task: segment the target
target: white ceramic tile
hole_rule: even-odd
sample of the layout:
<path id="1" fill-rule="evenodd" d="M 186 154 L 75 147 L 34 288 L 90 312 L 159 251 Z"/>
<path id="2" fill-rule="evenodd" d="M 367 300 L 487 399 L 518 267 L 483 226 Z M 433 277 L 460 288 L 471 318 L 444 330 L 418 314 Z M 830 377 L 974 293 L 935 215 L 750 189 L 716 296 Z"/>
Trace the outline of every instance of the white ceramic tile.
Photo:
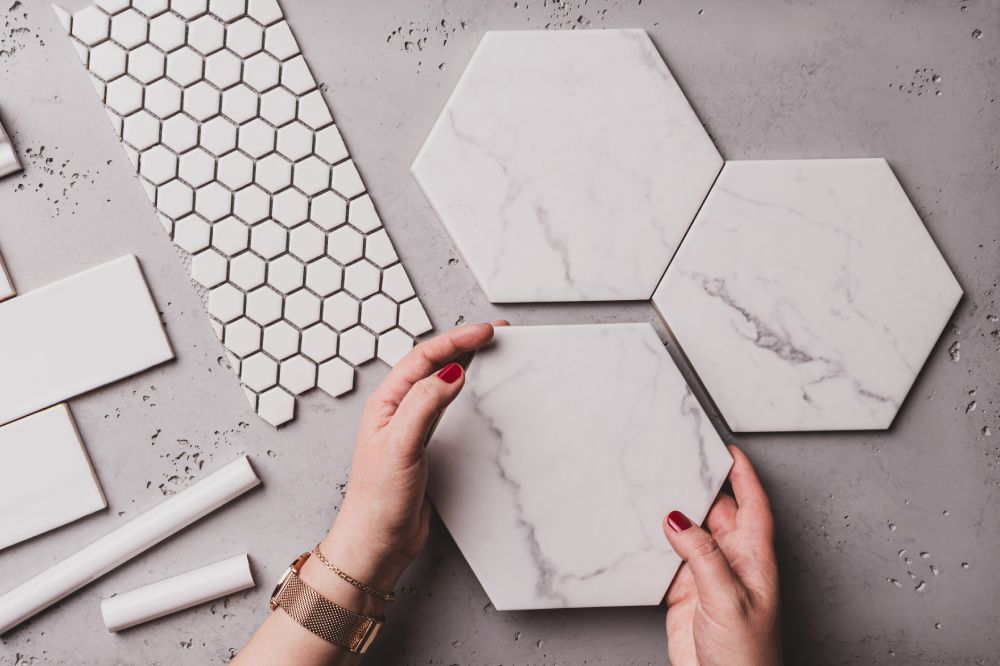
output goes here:
<path id="1" fill-rule="evenodd" d="M 281 360 L 288 358 L 296 354 L 299 348 L 300 334 L 299 330 L 286 321 L 278 321 L 266 327 L 264 331 L 263 344 L 263 350 L 273 358 Z"/>
<path id="2" fill-rule="evenodd" d="M 65 404 L 60 404 L 0 427 L 0 550 L 11 545 L 66 524 L 105 507 L 106 501 L 68 408 Z"/>
<path id="3" fill-rule="evenodd" d="M 398 305 L 383 294 L 377 294 L 363 301 L 361 308 L 361 323 L 377 333 L 383 333 L 396 325 Z"/>
<path id="4" fill-rule="evenodd" d="M 317 368 L 315 364 L 302 355 L 296 355 L 280 363 L 279 377 L 281 385 L 294 395 L 298 395 L 316 387 Z"/>
<path id="5" fill-rule="evenodd" d="M 880 159 L 728 162 L 653 297 L 654 303 L 733 431 L 887 429 L 960 298 L 961 289 L 886 162 Z"/>
<path id="6" fill-rule="evenodd" d="M 17 294 L 9 274 L 3 262 L 2 256 L 0 256 L 0 302 L 1 302 Z"/>
<path id="7" fill-rule="evenodd" d="M 415 299 L 410 299 L 400 305 L 399 314 L 399 327 L 416 337 L 431 330 L 432 325 L 421 303 Z"/>
<path id="8" fill-rule="evenodd" d="M 304 330 L 301 336 L 301 352 L 308 358 L 318 363 L 328 360 L 336 354 L 338 336 L 336 332 L 324 323 L 319 323 Z"/>
<path id="9" fill-rule="evenodd" d="M 278 366 L 277 362 L 263 353 L 257 353 L 243 360 L 241 367 L 241 379 L 246 386 L 255 391 L 262 391 L 276 384 L 277 380 Z"/>
<path id="10" fill-rule="evenodd" d="M 467 373 L 466 386 L 444 414 L 426 450 L 430 467 L 429 497 L 497 610 L 598 606 L 658 605 L 680 563 L 662 534 L 661 521 L 667 512 L 679 509 L 698 523 L 704 518 L 732 464 L 728 452 L 649 324 L 498 328 L 494 344 L 476 354 Z"/>
<path id="11" fill-rule="evenodd" d="M 68 398 L 131 375 L 173 358 L 173 353 L 136 258 L 128 255 L 1 303 L 0 306 L 0 417 L 0 425 Z"/>
<path id="12" fill-rule="evenodd" d="M 346 267 L 344 275 L 344 288 L 358 298 L 365 298 L 378 291 L 380 280 L 380 271 L 372 264 L 366 261 L 358 261 Z"/>
<path id="13" fill-rule="evenodd" d="M 375 357 L 376 337 L 370 332 L 358 325 L 341 333 L 339 337 L 339 355 L 352 364 L 359 365 Z"/>
<path id="14" fill-rule="evenodd" d="M 333 328 L 339 330 L 343 330 L 358 323 L 359 317 L 359 302 L 344 292 L 338 292 L 323 300 L 323 320 Z"/>
<path id="15" fill-rule="evenodd" d="M 302 289 L 285 297 L 284 316 L 289 322 L 301 329 L 312 325 L 320 321 L 321 307 L 321 300 L 309 291 Z"/>
<path id="16" fill-rule="evenodd" d="M 414 344 L 412 337 L 398 328 L 394 328 L 379 336 L 378 343 L 377 354 L 378 358 L 391 365 L 398 363 L 412 348 Z"/>
<path id="17" fill-rule="evenodd" d="M 155 203 L 160 223 L 180 248 L 191 254 L 191 277 L 208 290 L 205 299 L 211 322 L 238 374 L 248 372 L 256 389 L 243 382 L 250 405 L 275 426 L 294 415 L 294 395 L 309 388 L 298 370 L 314 363 L 335 363 L 326 373 L 325 391 L 336 396 L 352 387 L 354 365 L 374 356 L 380 333 L 392 336 L 378 356 L 388 362 L 412 345 L 413 330 L 429 330 L 429 324 L 340 133 L 276 0 L 102 0 L 72 15 L 56 7 L 61 24 L 67 29 L 149 198 Z M 245 359 L 256 356 L 287 364 L 289 385 L 263 386 L 256 360 L 244 370 Z M 399 306 L 418 317 L 395 330 L 385 317 Z M 378 297 L 383 271 L 387 274 L 385 295 L 372 301 L 366 321 L 360 325 L 360 300 Z M 350 363 L 338 357 L 339 332 L 358 327 L 349 339 Z"/>
<path id="18" fill-rule="evenodd" d="M 350 391 L 353 386 L 355 369 L 340 358 L 335 358 L 321 364 L 318 373 L 318 387 L 332 397 L 336 397 Z"/>
<path id="19" fill-rule="evenodd" d="M 721 167 L 723 161 L 644 30 L 494 31 L 485 35 L 413 165 L 412 171 L 491 302 L 578 301 L 648 299 Z"/>

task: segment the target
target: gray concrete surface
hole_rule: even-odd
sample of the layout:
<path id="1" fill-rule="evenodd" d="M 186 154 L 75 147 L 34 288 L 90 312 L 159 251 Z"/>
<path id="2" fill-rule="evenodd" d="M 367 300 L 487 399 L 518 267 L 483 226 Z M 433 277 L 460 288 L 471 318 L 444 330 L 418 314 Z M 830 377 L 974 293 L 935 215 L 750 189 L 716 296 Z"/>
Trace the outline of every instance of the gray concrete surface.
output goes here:
<path id="1" fill-rule="evenodd" d="M 1000 6 L 995 0 L 647 1 L 284 1 L 286 13 L 319 80 L 436 326 L 504 316 L 519 324 L 656 320 L 649 305 L 491 307 L 408 174 L 409 164 L 484 30 L 508 28 L 645 27 L 652 36 L 726 158 L 885 156 L 889 160 L 967 293 L 889 432 L 734 437 L 756 460 L 778 519 L 787 655 L 796 664 L 1000 664 L 1000 343 L 998 177 L 1000 129 L 996 102 Z M 0 112 L 27 166 L 24 175 L 0 182 L 0 250 L 22 292 L 128 251 L 139 255 L 179 356 L 175 362 L 71 402 L 109 501 L 109 510 L 0 553 L 0 587 L 7 589 L 243 452 L 250 453 L 266 485 L 97 582 L 5 637 L 0 647 L 0 664 L 225 663 L 265 616 L 270 586 L 293 556 L 318 540 L 340 505 L 355 425 L 365 396 L 387 372 L 383 365 L 369 366 L 355 393 L 339 401 L 315 394 L 302 401 L 297 422 L 276 432 L 250 413 L 178 256 L 164 236 L 74 54 L 45 1 L 7 0 L 0 16 Z M 437 523 L 427 552 L 409 573 L 370 664 L 657 664 L 666 662 L 661 608 L 498 613 L 491 606 L 445 530 Z M 260 585 L 255 590 L 117 635 L 105 632 L 97 607 L 101 597 L 247 550 Z"/>

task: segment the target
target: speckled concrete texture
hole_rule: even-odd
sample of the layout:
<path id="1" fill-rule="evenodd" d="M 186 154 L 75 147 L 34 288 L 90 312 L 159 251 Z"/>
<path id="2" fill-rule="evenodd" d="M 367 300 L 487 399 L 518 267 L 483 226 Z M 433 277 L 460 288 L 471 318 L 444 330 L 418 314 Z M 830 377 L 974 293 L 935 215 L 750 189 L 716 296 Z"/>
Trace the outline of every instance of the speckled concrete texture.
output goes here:
<path id="1" fill-rule="evenodd" d="M 996 100 L 1000 6 L 995 0 L 786 2 L 781 0 L 621 1 L 284 1 L 286 12 L 414 282 L 438 327 L 504 316 L 519 324 L 650 321 L 666 336 L 648 304 L 496 307 L 488 304 L 410 175 L 408 167 L 485 29 L 640 27 L 647 28 L 722 153 L 727 159 L 880 156 L 888 159 L 967 293 L 888 433 L 724 437 L 747 448 L 770 492 L 777 517 L 789 664 L 1000 664 L 1000 510 L 1000 243 L 1000 117 Z M 277 432 L 251 414 L 182 263 L 160 227 L 48 3 L 38 0 L 8 1 L 0 11 L 0 112 L 26 168 L 0 183 L 0 249 L 21 293 L 128 251 L 138 254 L 178 355 L 177 361 L 72 401 L 73 411 L 107 496 L 108 510 L 0 553 L 0 585 L 5 590 L 244 452 L 252 457 L 265 485 L 4 636 L 0 664 L 198 664 L 227 662 L 267 613 L 266 599 L 275 579 L 294 556 L 318 540 L 341 502 L 355 426 L 364 398 L 388 370 L 376 365 L 359 374 L 358 390 L 341 400 L 306 395 L 295 422 Z M 442 527 L 436 523 L 428 550 L 408 574 L 384 634 L 367 663 L 451 665 L 660 664 L 666 661 L 661 608 L 497 613 Z M 116 635 L 105 632 L 98 609 L 100 598 L 245 551 L 251 553 L 257 589 Z"/>

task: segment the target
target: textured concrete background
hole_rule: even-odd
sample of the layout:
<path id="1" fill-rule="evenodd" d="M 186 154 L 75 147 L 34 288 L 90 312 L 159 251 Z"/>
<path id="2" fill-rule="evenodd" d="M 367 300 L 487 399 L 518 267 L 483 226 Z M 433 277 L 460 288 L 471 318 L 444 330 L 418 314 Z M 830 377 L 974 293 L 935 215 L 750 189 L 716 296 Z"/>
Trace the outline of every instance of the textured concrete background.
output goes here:
<path id="1" fill-rule="evenodd" d="M 649 305 L 492 307 L 487 303 L 408 173 L 408 166 L 485 29 L 645 27 L 652 36 L 726 159 L 883 156 L 889 160 L 967 293 L 889 433 L 727 437 L 747 448 L 772 496 L 778 527 L 789 663 L 1000 664 L 1000 516 L 1000 343 L 998 177 L 1000 126 L 996 102 L 1000 5 L 994 0 L 786 2 L 767 0 L 441 2 L 285 1 L 286 13 L 319 80 L 411 275 L 438 327 L 503 316 L 518 324 L 656 320 Z M 0 16 L 0 109 L 27 167 L 24 175 L 0 182 L 0 249 L 21 292 L 130 251 L 139 255 L 179 357 L 175 362 L 71 402 L 108 499 L 109 510 L 0 553 L 0 588 L 5 589 L 126 521 L 241 453 L 249 453 L 266 485 L 104 578 L 6 636 L 0 647 L 0 664 L 115 663 L 198 664 L 228 661 L 266 614 L 266 599 L 273 582 L 293 556 L 318 540 L 340 504 L 354 430 L 364 397 L 385 375 L 385 366 L 370 365 L 353 394 L 338 401 L 316 394 L 300 402 L 298 420 L 277 433 L 250 413 L 183 267 L 154 216 L 76 58 L 45 1 L 7 0 Z M 498 613 L 492 607 L 445 531 L 436 523 L 429 548 L 409 574 L 370 664 L 641 664 L 666 662 L 661 608 Z M 247 550 L 260 585 L 255 590 L 117 635 L 105 632 L 97 606 L 102 597 Z"/>

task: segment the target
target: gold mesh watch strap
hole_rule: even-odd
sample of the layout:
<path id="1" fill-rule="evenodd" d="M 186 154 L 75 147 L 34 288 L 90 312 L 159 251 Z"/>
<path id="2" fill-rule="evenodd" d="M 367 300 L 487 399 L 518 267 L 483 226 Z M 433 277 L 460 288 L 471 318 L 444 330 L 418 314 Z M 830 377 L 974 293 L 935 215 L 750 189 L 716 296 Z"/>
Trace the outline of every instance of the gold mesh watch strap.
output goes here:
<path id="1" fill-rule="evenodd" d="M 331 602 L 307 585 L 292 571 L 273 600 L 274 606 L 279 606 L 291 617 L 308 630 L 327 641 L 335 644 L 355 653 L 363 654 L 374 639 L 382 623 L 378 619 L 349 611 Z"/>

